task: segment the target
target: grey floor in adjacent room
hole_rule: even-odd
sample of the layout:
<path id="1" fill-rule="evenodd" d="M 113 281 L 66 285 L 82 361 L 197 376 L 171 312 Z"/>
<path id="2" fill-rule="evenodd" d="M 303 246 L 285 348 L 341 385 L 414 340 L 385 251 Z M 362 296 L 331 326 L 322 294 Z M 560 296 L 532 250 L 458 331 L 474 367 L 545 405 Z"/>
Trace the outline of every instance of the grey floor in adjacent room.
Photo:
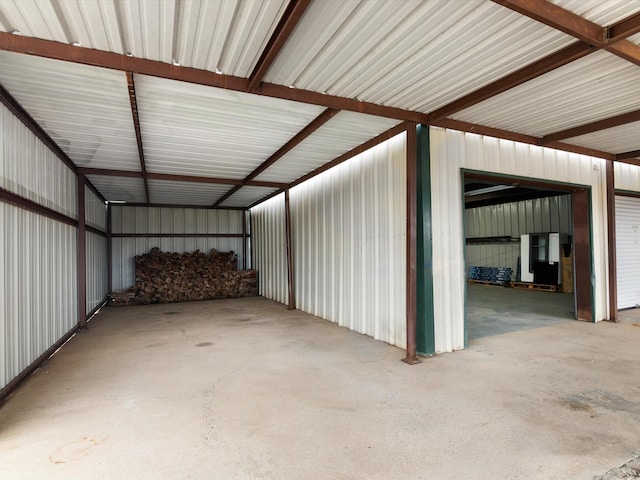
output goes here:
<path id="1" fill-rule="evenodd" d="M 558 324 L 570 321 L 575 319 L 574 295 L 565 293 L 516 289 L 493 285 L 467 284 L 467 338 L 471 340 L 505 333 Z"/>
<path id="2" fill-rule="evenodd" d="M 400 361 L 405 351 L 259 297 L 236 300 L 104 309 L 90 324 L 87 332 L 79 333 L 0 406 L 0 479 L 10 479 L 438 479 L 591 479 L 640 455 L 640 385 L 638 375 L 640 329 L 631 324 L 568 322 L 475 339 L 467 350 L 427 358 L 412 367 Z"/>

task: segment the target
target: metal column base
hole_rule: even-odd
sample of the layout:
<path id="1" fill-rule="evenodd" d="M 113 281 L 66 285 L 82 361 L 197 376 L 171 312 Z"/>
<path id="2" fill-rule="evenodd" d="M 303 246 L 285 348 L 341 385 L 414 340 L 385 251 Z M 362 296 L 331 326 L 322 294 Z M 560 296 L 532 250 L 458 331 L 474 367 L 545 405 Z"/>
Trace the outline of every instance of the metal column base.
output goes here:
<path id="1" fill-rule="evenodd" d="M 422 359 L 421 361 L 417 356 L 413 355 L 414 356 L 408 355 L 404 358 L 400 360 L 410 365 L 413 365 L 417 364 L 422 363 Z"/>

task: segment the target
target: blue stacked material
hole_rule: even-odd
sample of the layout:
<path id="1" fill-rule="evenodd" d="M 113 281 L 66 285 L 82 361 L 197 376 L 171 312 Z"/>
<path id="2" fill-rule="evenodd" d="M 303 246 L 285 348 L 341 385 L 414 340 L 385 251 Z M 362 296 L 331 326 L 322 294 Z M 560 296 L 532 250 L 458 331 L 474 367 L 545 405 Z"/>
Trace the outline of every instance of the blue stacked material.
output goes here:
<path id="1" fill-rule="evenodd" d="M 468 279 L 502 285 L 503 285 L 511 281 L 512 269 L 507 267 L 486 267 L 470 266 Z"/>

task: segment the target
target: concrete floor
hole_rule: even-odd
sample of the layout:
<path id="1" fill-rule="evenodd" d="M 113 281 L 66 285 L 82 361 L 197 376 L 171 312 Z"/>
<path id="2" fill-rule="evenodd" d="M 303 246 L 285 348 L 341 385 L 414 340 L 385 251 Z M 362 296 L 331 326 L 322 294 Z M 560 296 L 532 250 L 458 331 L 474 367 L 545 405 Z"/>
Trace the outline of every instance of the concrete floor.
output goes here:
<path id="1" fill-rule="evenodd" d="M 522 330 L 563 323 L 575 320 L 574 295 L 564 293 L 507 288 L 495 285 L 467 284 L 467 334 L 469 340 Z"/>
<path id="2" fill-rule="evenodd" d="M 413 367 L 400 362 L 404 351 L 262 298 L 106 309 L 91 322 L 89 331 L 77 335 L 0 408 L 0 477 L 10 479 L 301 479 L 416 479 L 453 478 L 476 479 L 590 479 L 640 454 L 640 385 L 637 374 L 640 329 L 630 324 L 568 322 L 474 340 L 468 350 L 432 357 Z"/>

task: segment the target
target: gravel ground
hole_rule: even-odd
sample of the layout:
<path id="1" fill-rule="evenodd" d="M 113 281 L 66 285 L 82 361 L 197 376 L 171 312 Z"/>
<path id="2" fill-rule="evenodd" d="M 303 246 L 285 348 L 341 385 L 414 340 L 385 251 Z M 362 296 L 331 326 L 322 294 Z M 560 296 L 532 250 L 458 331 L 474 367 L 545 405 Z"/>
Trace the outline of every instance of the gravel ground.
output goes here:
<path id="1" fill-rule="evenodd" d="M 636 479 L 640 479 L 640 457 L 638 457 L 625 464 L 620 467 L 609 470 L 607 473 L 601 476 L 594 477 L 594 480 L 617 480 Z"/>

